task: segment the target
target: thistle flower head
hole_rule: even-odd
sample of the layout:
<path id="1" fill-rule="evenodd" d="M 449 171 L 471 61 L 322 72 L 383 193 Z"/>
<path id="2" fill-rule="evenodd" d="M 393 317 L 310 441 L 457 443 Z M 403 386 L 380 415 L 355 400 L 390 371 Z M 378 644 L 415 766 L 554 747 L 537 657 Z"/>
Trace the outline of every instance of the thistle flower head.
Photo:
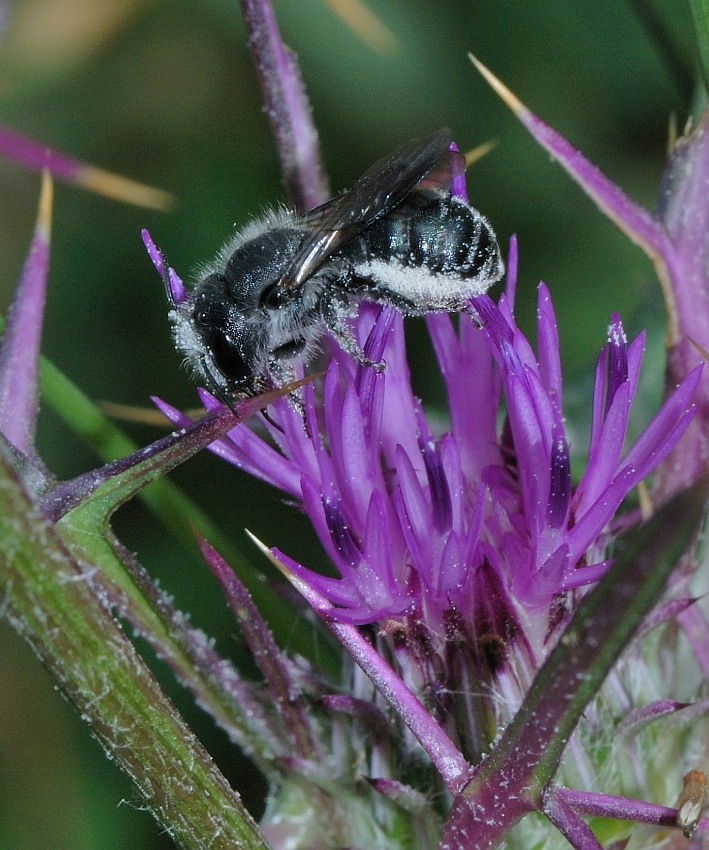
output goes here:
<path id="1" fill-rule="evenodd" d="M 505 696 L 489 702 L 491 724 L 482 735 L 472 720 L 461 736 L 478 752 L 499 722 L 510 719 L 529 682 L 568 619 L 576 592 L 601 577 L 609 559 L 608 532 L 623 499 L 672 449 L 693 416 L 690 400 L 698 378 L 696 370 L 681 384 L 632 447 L 625 449 L 628 418 L 640 371 L 644 337 L 628 342 L 618 315 L 612 317 L 597 367 L 588 462 L 578 485 L 572 485 L 568 440 L 563 421 L 561 368 L 555 317 L 547 287 L 538 287 L 537 354 L 515 323 L 513 307 L 517 252 L 512 244 L 506 292 L 497 305 L 486 295 L 473 300 L 480 327 L 462 316 L 457 328 L 449 315 L 429 316 L 426 323 L 447 390 L 450 428 L 441 434 L 430 424 L 410 384 L 401 317 L 392 311 L 362 307 L 356 326 L 358 340 L 369 360 L 386 362 L 383 374 L 360 365 L 334 345 L 320 395 L 310 386 L 304 392 L 304 415 L 285 399 L 270 407 L 269 439 L 239 427 L 211 447 L 218 455 L 280 489 L 304 508 L 338 575 L 324 576 L 274 550 L 292 573 L 332 605 L 330 616 L 345 624 L 376 625 L 379 644 L 398 664 L 406 682 L 429 702 L 442 722 L 456 713 L 456 696 L 476 682 L 487 692 Z M 203 393 L 207 408 L 217 403 Z"/>

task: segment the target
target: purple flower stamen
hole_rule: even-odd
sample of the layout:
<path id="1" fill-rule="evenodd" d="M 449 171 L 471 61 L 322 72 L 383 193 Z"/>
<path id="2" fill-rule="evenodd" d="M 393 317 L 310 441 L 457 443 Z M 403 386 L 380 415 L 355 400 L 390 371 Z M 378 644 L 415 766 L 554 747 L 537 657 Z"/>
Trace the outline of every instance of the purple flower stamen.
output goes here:
<path id="1" fill-rule="evenodd" d="M 561 411 L 555 406 L 556 417 L 553 424 L 552 441 L 550 486 L 547 509 L 547 519 L 550 527 L 558 529 L 567 521 L 571 492 L 571 475 L 569 450 L 561 416 Z"/>
<path id="2" fill-rule="evenodd" d="M 344 519 L 341 512 L 339 503 L 324 499 L 323 504 L 326 523 L 336 550 L 341 559 L 355 570 L 361 559 L 361 555 L 358 545 Z"/>
<path id="3" fill-rule="evenodd" d="M 438 448 L 432 439 L 425 438 L 420 440 L 421 452 L 425 467 L 429 489 L 435 529 L 439 533 L 443 533 L 451 528 L 452 512 L 451 497 L 448 482 L 442 464 Z"/>

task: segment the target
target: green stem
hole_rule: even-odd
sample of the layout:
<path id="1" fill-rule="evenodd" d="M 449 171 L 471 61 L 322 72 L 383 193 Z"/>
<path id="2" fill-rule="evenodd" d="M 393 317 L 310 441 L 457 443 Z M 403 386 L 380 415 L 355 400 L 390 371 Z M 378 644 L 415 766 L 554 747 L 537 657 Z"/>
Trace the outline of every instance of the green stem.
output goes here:
<path id="1" fill-rule="evenodd" d="M 93 581 L 93 567 L 89 564 L 78 565 L 68 554 L 49 523 L 24 492 L 4 455 L 0 461 L 0 596 L 5 617 L 31 647 L 90 726 L 108 754 L 127 772 L 157 820 L 181 847 L 198 850 L 268 849 L 259 831 L 239 799 L 162 691 L 99 595 Z"/>

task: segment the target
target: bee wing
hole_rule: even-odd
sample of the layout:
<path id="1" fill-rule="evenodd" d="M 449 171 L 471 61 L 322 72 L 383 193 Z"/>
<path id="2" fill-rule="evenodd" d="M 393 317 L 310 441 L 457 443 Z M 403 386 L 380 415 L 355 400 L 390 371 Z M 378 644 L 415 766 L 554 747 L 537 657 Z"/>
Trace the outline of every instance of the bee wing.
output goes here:
<path id="1" fill-rule="evenodd" d="M 301 223 L 310 231 L 278 285 L 290 291 L 300 286 L 312 276 L 330 256 L 380 218 L 398 206 L 415 187 L 430 188 L 449 188 L 452 178 L 465 170 L 465 159 L 460 153 L 450 151 L 451 133 L 446 127 L 428 137 L 411 141 L 370 167 L 351 189 L 307 213 Z"/>

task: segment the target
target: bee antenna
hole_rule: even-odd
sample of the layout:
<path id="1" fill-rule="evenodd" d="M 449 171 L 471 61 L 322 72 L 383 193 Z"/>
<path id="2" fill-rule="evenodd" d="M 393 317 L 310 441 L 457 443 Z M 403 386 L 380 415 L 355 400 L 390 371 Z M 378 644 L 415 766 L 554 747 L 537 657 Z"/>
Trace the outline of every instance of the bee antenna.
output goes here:
<path id="1" fill-rule="evenodd" d="M 188 299 L 188 294 L 183 283 L 175 271 L 171 268 L 163 251 L 153 246 L 158 256 L 160 264 L 160 273 L 163 283 L 167 300 L 171 309 L 175 310 Z"/>
<path id="2" fill-rule="evenodd" d="M 169 305 L 174 310 L 177 306 L 170 283 L 169 272 L 169 265 L 165 254 L 162 249 L 157 249 L 160 260 L 161 268 L 161 276 L 165 290 L 166 295 Z"/>

